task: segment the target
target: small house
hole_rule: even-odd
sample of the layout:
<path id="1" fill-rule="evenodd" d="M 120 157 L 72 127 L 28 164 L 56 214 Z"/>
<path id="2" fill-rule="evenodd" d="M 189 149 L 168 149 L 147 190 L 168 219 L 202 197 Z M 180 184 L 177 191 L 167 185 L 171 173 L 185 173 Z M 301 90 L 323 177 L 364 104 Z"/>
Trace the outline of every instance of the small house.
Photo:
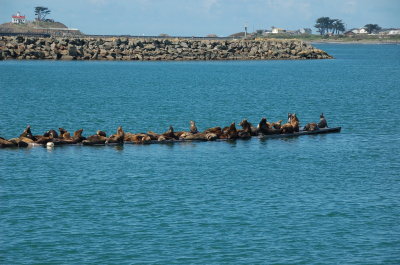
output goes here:
<path id="1" fill-rule="evenodd" d="M 12 19 L 11 22 L 15 24 L 22 24 L 26 23 L 26 20 L 25 15 L 21 15 L 20 12 L 16 12 L 18 13 L 14 15 L 12 15 Z"/>
<path id="2" fill-rule="evenodd" d="M 389 31 L 388 34 L 389 35 L 400 35 L 400 29 L 393 29 Z"/>
<path id="3" fill-rule="evenodd" d="M 352 37 L 356 35 L 356 32 L 355 34 L 353 30 L 348 30 L 350 31 L 346 31 L 344 34 L 345 36 Z"/>
<path id="4" fill-rule="evenodd" d="M 366 28 L 355 28 L 350 30 L 355 34 L 368 34 L 368 30 L 367 32 Z"/>

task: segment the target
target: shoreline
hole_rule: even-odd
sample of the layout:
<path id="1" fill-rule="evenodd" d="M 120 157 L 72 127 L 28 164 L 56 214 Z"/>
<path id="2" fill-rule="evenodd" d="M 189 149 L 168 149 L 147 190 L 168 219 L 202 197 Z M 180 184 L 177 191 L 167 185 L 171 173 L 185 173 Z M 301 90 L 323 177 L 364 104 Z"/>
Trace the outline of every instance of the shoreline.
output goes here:
<path id="1" fill-rule="evenodd" d="M 240 59 L 242 58 L 234 59 L 226 59 L 204 60 L 149 60 L 114 60 L 102 59 L 104 60 L 98 59 L 88 60 L 60 59 L 62 60 L 54 59 L 26 59 L 14 58 L 2 60 L 0 58 L 0 62 L 11 62 L 22 61 L 26 62 L 31 61 L 44 61 L 51 62 L 55 61 L 66 62 L 99 62 L 103 61 L 124 62 L 238 62 L 261 61 L 294 61 L 317 60 L 332 60 L 336 58 L 332 56 L 329 58 L 320 59 L 314 58 L 298 58 L 294 59 L 290 58 L 272 59 Z"/>
<path id="2" fill-rule="evenodd" d="M 306 41 L 309 43 L 313 45 L 316 44 L 357 44 L 364 45 L 368 44 L 381 45 L 399 45 L 400 43 L 400 41 L 387 42 L 375 41 L 368 41 L 362 40 L 360 41 Z"/>

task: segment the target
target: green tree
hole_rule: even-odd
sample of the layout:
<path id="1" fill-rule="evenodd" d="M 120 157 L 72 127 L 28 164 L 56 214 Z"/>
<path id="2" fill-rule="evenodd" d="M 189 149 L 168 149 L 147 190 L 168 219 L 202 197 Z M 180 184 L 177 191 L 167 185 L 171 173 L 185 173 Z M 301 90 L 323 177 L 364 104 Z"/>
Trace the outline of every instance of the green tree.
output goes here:
<path id="1" fill-rule="evenodd" d="M 376 24 L 368 24 L 364 26 L 368 32 L 370 34 L 377 31 L 381 30 L 381 27 Z"/>
<path id="2" fill-rule="evenodd" d="M 316 20 L 316 23 L 314 27 L 317 28 L 317 32 L 318 32 L 322 35 L 326 35 L 324 34 L 328 33 L 330 21 L 330 18 L 328 17 L 321 17 Z"/>
<path id="3" fill-rule="evenodd" d="M 343 20 L 335 19 L 334 20 L 332 24 L 333 30 L 333 34 L 338 34 L 345 31 L 345 26 L 343 22 L 341 21 Z"/>
<path id="4" fill-rule="evenodd" d="M 321 17 L 316 20 L 316 23 L 314 27 L 317 28 L 317 32 L 319 32 L 322 36 L 331 32 L 333 34 L 338 34 L 345 31 L 345 27 L 343 22 L 339 19 L 332 19 L 328 17 Z"/>
<path id="5" fill-rule="evenodd" d="M 332 34 L 334 34 L 334 29 L 335 31 L 334 24 L 336 20 L 337 19 L 330 19 L 330 17 L 327 21 L 327 32 L 331 31 Z"/>
<path id="6" fill-rule="evenodd" d="M 35 16 L 37 16 L 37 20 L 40 21 L 44 20 L 46 16 L 47 15 L 51 13 L 51 11 L 46 7 L 39 6 L 35 7 Z"/>
<path id="7" fill-rule="evenodd" d="M 337 24 L 337 29 L 338 33 L 341 32 L 339 33 L 344 33 L 346 30 L 345 24 L 340 20 L 339 20 Z"/>

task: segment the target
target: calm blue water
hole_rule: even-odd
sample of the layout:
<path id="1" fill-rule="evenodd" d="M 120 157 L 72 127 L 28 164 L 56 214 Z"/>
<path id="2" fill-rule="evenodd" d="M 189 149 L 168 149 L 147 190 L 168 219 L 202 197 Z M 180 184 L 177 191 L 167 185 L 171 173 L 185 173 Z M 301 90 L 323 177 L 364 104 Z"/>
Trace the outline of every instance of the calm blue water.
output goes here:
<path id="1" fill-rule="evenodd" d="M 400 45 L 317 45 L 334 56 L 336 60 L 300 61 L 185 62 L 88 62 L 0 61 L 0 136 L 10 138 L 19 135 L 27 124 L 31 125 L 34 133 L 41 134 L 47 129 L 63 127 L 71 131 L 84 127 L 86 136 L 100 129 L 113 133 L 120 124 L 127 131 L 135 132 L 151 130 L 163 133 L 171 123 L 176 130 L 187 129 L 191 119 L 197 121 L 199 129 L 226 124 L 246 118 L 256 124 L 263 115 L 273 121 L 285 118 L 288 112 L 296 112 L 302 123 L 317 121 L 320 113 L 324 112 L 331 126 L 343 126 L 342 133 L 285 140 L 280 139 L 227 142 L 187 143 L 162 145 L 111 147 L 58 147 L 51 151 L 41 148 L 0 150 L 0 264 L 400 264 L 400 125 Z"/>

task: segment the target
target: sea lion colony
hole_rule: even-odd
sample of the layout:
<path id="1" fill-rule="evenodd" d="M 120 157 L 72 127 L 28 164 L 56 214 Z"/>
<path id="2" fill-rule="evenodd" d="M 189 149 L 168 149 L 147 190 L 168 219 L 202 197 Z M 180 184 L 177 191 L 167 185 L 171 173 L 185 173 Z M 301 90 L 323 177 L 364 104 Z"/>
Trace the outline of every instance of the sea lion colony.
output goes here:
<path id="1" fill-rule="evenodd" d="M 300 131 L 300 123 L 296 114 L 288 113 L 288 122 L 282 125 L 282 120 L 272 123 L 268 122 L 266 118 L 262 118 L 256 128 L 244 118 L 239 124 L 243 129 L 237 129 L 234 121 L 227 128 L 215 127 L 209 128 L 202 132 L 199 132 L 194 121 L 190 121 L 190 127 L 189 131 L 183 131 L 175 132 L 172 126 L 164 133 L 160 134 L 150 131 L 146 133 L 136 133 L 124 132 L 122 127 L 118 127 L 116 134 L 114 134 L 108 137 L 104 131 L 97 131 L 95 135 L 87 137 L 82 136 L 83 128 L 76 131 L 71 135 L 68 131 L 63 128 L 59 128 L 59 133 L 53 129 L 46 132 L 42 135 L 33 135 L 29 124 L 19 137 L 6 140 L 0 136 L 0 147 L 26 147 L 31 144 L 45 145 L 50 146 L 72 144 L 95 145 L 131 143 L 136 144 L 146 144 L 163 142 L 182 141 L 211 141 L 221 139 L 229 140 L 240 139 L 247 139 L 253 136 L 277 134 L 291 134 Z M 321 114 L 319 123 L 308 123 L 303 128 L 304 131 L 313 131 L 328 127 L 327 122 L 323 114 Z"/>

